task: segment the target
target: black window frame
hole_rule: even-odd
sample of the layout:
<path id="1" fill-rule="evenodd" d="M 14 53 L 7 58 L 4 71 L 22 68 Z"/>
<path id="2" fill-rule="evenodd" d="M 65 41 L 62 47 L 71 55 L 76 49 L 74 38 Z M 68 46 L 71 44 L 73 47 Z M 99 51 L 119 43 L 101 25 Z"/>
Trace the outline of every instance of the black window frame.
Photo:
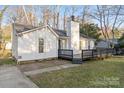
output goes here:
<path id="1" fill-rule="evenodd" d="M 39 38 L 39 53 L 44 53 L 44 39 L 43 38 Z"/>

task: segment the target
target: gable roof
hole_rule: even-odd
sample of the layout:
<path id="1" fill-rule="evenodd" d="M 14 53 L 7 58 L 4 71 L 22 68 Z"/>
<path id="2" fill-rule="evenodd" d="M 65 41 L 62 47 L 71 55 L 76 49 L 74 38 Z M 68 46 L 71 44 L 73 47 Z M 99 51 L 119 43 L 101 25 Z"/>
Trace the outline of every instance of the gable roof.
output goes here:
<path id="1" fill-rule="evenodd" d="M 38 29 L 42 29 L 44 27 L 48 27 L 50 30 L 51 31 L 58 37 L 68 37 L 66 31 L 65 30 L 61 30 L 50 27 L 49 25 L 36 27 L 37 26 L 26 25 L 15 23 L 15 25 L 14 23 L 17 34 L 23 34 L 27 33 L 38 30 Z M 82 38 L 93 39 L 95 38 L 92 38 L 83 34 L 80 34 L 81 39 Z M 21 28 L 16 28 L 16 26 L 19 26 Z"/>
<path id="2" fill-rule="evenodd" d="M 17 33 L 21 33 L 32 29 L 37 28 L 37 27 L 30 25 L 25 25 L 17 23 L 15 23 L 13 24 L 15 28 Z"/>
<path id="3" fill-rule="evenodd" d="M 61 30 L 55 29 L 49 26 L 50 25 L 36 27 L 28 25 L 18 24 L 16 22 L 15 27 L 17 26 L 21 27 L 21 29 L 19 28 L 15 28 L 17 33 L 18 34 L 22 34 L 34 31 L 40 29 L 44 27 L 48 27 L 52 32 L 53 30 L 53 33 L 57 35 L 59 37 L 69 37 L 65 34 L 67 33 L 63 30 Z"/>
<path id="4" fill-rule="evenodd" d="M 22 26 L 23 30 L 22 29 L 20 30 L 21 29 L 16 29 L 17 35 L 19 35 L 20 37 L 20 35 L 28 33 L 41 29 L 45 27 L 48 27 L 53 34 L 57 37 L 59 36 L 47 25 L 46 26 L 34 27 L 27 30 L 28 29 L 24 30 L 24 26 L 23 28 Z"/>

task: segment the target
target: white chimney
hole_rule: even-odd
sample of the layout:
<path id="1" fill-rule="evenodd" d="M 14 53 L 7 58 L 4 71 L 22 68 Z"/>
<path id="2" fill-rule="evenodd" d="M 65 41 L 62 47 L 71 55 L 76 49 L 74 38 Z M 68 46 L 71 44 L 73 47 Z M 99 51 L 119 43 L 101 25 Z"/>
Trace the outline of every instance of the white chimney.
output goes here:
<path id="1" fill-rule="evenodd" d="M 75 21 L 75 19 L 73 15 L 72 17 L 68 19 L 67 30 L 67 36 L 69 36 L 70 37 L 68 43 L 68 48 L 74 50 L 75 55 L 76 54 L 78 50 L 79 52 L 80 48 L 80 36 L 79 32 L 80 34 L 79 29 L 79 23 Z"/>

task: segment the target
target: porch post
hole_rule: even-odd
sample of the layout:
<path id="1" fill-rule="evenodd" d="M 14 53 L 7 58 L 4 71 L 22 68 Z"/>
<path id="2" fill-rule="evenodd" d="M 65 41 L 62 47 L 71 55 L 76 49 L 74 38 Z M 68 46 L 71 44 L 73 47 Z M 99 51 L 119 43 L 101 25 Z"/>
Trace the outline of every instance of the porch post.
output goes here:
<path id="1" fill-rule="evenodd" d="M 59 38 L 58 45 L 58 49 L 61 49 L 61 43 Z"/>

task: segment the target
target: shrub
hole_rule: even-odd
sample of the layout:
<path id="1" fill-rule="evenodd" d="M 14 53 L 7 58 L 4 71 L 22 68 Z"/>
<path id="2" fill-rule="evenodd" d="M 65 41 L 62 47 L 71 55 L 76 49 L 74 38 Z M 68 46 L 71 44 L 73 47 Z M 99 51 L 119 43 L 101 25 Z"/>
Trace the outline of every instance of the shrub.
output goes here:
<path id="1" fill-rule="evenodd" d="M 120 48 L 124 48 L 124 40 L 120 40 L 122 41 L 119 41 L 119 46 Z"/>

